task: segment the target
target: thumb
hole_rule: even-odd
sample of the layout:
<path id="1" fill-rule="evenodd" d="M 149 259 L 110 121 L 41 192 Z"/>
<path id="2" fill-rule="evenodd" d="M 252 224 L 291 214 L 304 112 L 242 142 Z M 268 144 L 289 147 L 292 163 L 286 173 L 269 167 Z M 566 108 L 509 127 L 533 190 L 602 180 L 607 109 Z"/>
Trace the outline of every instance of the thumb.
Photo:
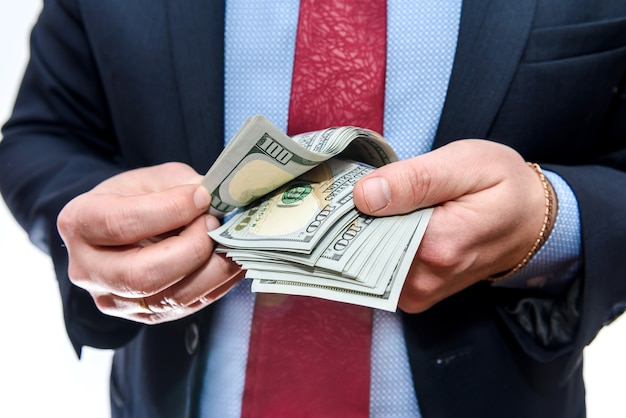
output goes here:
<path id="1" fill-rule="evenodd" d="M 494 186 L 503 180 L 508 166 L 515 160 L 525 166 L 523 159 L 511 148 L 494 142 L 479 140 L 460 140 L 425 154 L 406 160 L 397 162 L 381 167 L 363 178 L 355 185 L 353 193 L 355 204 L 360 211 L 367 214 L 381 216 L 402 214 L 448 201 Z"/>

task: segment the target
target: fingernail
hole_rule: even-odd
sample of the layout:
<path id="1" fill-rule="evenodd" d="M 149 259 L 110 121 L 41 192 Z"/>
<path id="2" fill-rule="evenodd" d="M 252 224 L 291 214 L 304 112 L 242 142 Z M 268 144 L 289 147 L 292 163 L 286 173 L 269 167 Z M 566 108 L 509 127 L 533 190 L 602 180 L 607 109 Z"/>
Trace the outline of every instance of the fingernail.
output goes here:
<path id="1" fill-rule="evenodd" d="M 371 212 L 376 212 L 388 206 L 391 200 L 391 190 L 388 181 L 381 177 L 374 177 L 369 179 L 364 180 L 362 186 L 366 203 Z"/>
<path id="2" fill-rule="evenodd" d="M 207 209 L 210 204 L 211 200 L 211 196 L 206 188 L 202 186 L 198 186 L 194 194 L 193 198 L 195 206 L 199 209 Z"/>
<path id="3" fill-rule="evenodd" d="M 207 230 L 210 232 L 216 229 L 220 226 L 220 223 L 215 216 L 210 215 L 206 215 L 205 217 L 205 221 L 207 226 Z"/>

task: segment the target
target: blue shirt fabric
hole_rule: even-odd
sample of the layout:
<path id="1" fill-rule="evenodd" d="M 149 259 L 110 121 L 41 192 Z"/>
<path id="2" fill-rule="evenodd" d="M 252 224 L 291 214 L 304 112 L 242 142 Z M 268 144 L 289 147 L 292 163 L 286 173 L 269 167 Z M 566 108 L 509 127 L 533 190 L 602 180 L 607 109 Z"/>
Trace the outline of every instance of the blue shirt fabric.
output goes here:
<path id="1" fill-rule="evenodd" d="M 387 67 L 385 99 L 384 135 L 402 160 L 424 153 L 431 148 L 445 98 L 456 47 L 462 0 L 425 0 L 414 2 L 390 0 L 388 4 Z M 281 129 L 286 130 L 299 2 L 294 0 L 256 0 L 243 2 L 226 1 L 225 52 L 225 142 L 231 138 L 249 115 L 263 114 Z M 254 300 L 248 282 L 244 281 L 225 297 L 218 308 L 211 334 L 200 410 L 201 416 L 240 417 L 249 336 Z M 409 367 L 399 314 L 375 310 L 373 326 L 370 416 L 375 417 L 420 416 Z M 570 278 L 579 266 L 580 238 L 576 200 L 566 183 L 553 173 L 545 173 L 556 189 L 559 201 L 559 211 L 554 231 L 538 255 L 516 275 L 497 285 L 503 286 L 542 286 Z M 554 271 L 557 264 L 558 277 L 549 276 L 547 272 Z"/>

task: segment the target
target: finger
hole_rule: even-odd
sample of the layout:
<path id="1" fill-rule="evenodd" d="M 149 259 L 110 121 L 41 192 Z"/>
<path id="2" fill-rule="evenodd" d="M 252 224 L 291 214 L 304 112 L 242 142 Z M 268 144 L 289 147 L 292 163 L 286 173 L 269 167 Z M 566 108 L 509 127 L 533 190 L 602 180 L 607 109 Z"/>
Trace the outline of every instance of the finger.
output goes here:
<path id="1" fill-rule="evenodd" d="M 503 145 L 488 141 L 476 140 L 464 140 L 452 143 L 433 151 L 415 158 L 383 166 L 359 181 L 354 187 L 354 200 L 358 209 L 365 213 L 380 216 L 407 213 L 419 208 L 428 207 L 494 186 L 504 177 L 504 168 L 513 163 L 525 163 L 515 151 Z M 498 168 L 503 168 L 502 173 L 497 172 Z"/>
<path id="2" fill-rule="evenodd" d="M 200 269 L 189 275 L 173 285 L 154 295 L 144 298 L 153 311 L 158 312 L 165 309 L 191 306 L 200 300 L 205 305 L 214 301 L 223 295 L 223 293 L 243 278 L 243 274 L 239 266 L 223 255 L 214 253 L 209 260 Z M 225 283 L 229 285 L 224 288 Z"/>
<path id="3" fill-rule="evenodd" d="M 240 272 L 226 282 L 204 294 L 195 301 L 187 305 L 178 304 L 172 305 L 167 303 L 165 304 L 155 300 L 156 296 L 149 298 L 126 298 L 108 294 L 103 294 L 99 295 L 94 298 L 97 306 L 102 312 L 112 316 L 123 318 L 147 324 L 155 324 L 179 319 L 192 314 L 213 303 L 222 297 L 236 285 L 243 277 L 243 273 Z"/>
<path id="4" fill-rule="evenodd" d="M 178 305 L 189 306 L 199 301 L 205 304 L 211 303 L 224 295 L 227 291 L 244 277 L 244 273 L 241 269 L 240 266 L 224 255 L 213 252 L 207 262 L 202 265 L 199 269 L 188 275 L 180 281 L 164 290 L 154 297 L 168 301 L 173 305 Z M 212 231 L 220 226 L 219 220 L 212 216 L 207 216 L 207 227 L 208 231 Z M 150 302 L 159 300 L 151 298 L 145 298 Z"/>
<path id="5" fill-rule="evenodd" d="M 236 274 L 228 281 L 215 289 L 212 290 L 208 293 L 202 296 L 196 304 L 199 303 L 206 306 L 206 305 L 211 304 L 220 299 L 224 296 L 242 280 L 244 279 L 245 273 L 244 271 L 240 271 Z"/>
<path id="6" fill-rule="evenodd" d="M 158 312 L 163 309 L 182 307 L 206 306 L 211 304 L 222 297 L 239 282 L 243 279 L 244 273 L 238 268 L 234 268 L 229 272 L 227 276 L 220 276 L 220 280 L 215 280 L 215 277 L 209 280 L 206 288 L 201 285 L 207 282 L 204 280 L 198 280 L 198 276 L 206 276 L 208 268 L 203 270 L 202 274 L 191 277 L 189 281 L 185 280 L 185 285 L 181 281 L 171 288 L 166 289 L 161 293 L 146 298 L 146 303 L 150 306 L 152 310 Z M 235 263 L 229 262 L 232 264 L 236 267 Z"/>
<path id="7" fill-rule="evenodd" d="M 168 162 L 163 164 L 135 169 L 124 172 L 108 179 L 98 185 L 92 190 L 102 193 L 113 193 L 126 194 L 156 192 L 185 184 L 199 184 L 203 176 L 197 173 L 193 168 L 186 164 L 177 162 Z"/>
<path id="8" fill-rule="evenodd" d="M 79 256 L 74 257 L 70 249 L 70 264 L 68 268 L 70 277 L 75 284 L 86 289 L 131 298 L 156 294 L 197 270 L 211 258 L 215 244 L 207 233 L 209 223 L 213 227 L 220 222 L 209 214 L 197 218 L 178 235 L 168 237 L 158 242 L 148 246 L 102 247 L 84 247 Z"/>
<path id="9" fill-rule="evenodd" d="M 59 215 L 58 228 L 65 240 L 70 240 L 78 234 L 81 240 L 91 245 L 108 246 L 128 245 L 175 230 L 186 225 L 208 209 L 211 200 L 209 192 L 203 186 L 193 185 L 181 185 L 163 191 L 127 196 L 92 193 L 80 197 L 69 203 L 67 208 Z"/>
<path id="10" fill-rule="evenodd" d="M 152 311 L 143 298 L 123 298 L 114 295 L 104 294 L 94 298 L 96 305 L 100 311 L 108 315 L 146 324 L 156 324 L 179 319 L 192 314 L 203 307 L 202 306 L 165 310 L 158 312 Z"/>

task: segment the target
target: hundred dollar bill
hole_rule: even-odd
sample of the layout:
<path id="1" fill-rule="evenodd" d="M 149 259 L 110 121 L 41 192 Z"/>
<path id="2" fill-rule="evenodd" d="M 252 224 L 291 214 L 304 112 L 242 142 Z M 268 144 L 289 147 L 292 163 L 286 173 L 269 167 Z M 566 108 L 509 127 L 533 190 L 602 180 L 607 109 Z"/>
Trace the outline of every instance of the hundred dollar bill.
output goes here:
<path id="1" fill-rule="evenodd" d="M 320 284 L 329 285 L 328 279 L 351 284 L 352 288 L 368 288 L 367 292 L 376 293 L 382 293 L 386 285 L 384 281 L 389 279 L 401 257 L 404 249 L 422 218 L 423 212 L 418 211 L 410 214 L 394 217 L 374 218 L 371 224 L 384 226 L 383 230 L 367 242 L 375 245 L 358 245 L 350 258 L 354 258 L 354 269 L 348 270 L 339 263 L 331 264 L 327 267 L 310 266 L 305 258 L 305 264 L 298 261 L 302 254 L 295 254 L 291 257 L 285 257 L 283 252 L 279 256 L 273 251 L 255 251 L 251 254 L 243 251 L 228 251 L 227 255 L 241 265 L 244 270 L 248 270 L 248 276 L 255 279 L 268 278 L 275 278 L 272 273 L 280 273 L 291 274 L 290 281 L 306 282 L 312 284 Z M 255 272 L 267 272 L 268 274 L 259 274 Z M 342 284 L 337 287 L 346 286 Z"/>
<path id="2" fill-rule="evenodd" d="M 216 251 L 224 253 L 238 263 L 250 260 L 266 259 L 270 257 L 274 260 L 279 260 L 289 263 L 293 263 L 313 267 L 324 253 L 340 236 L 348 234 L 348 230 L 358 224 L 363 215 L 353 209 L 336 222 L 334 226 L 330 228 L 310 253 L 295 253 L 289 250 L 274 250 L 269 252 L 260 248 L 250 248 L 238 249 L 219 246 Z M 363 231 L 363 228 L 358 229 Z"/>
<path id="3" fill-rule="evenodd" d="M 218 243 L 233 248 L 251 248 L 281 250 L 310 253 L 330 229 L 350 211 L 357 217 L 352 196 L 353 185 L 363 176 L 374 169 L 364 164 L 348 160 L 332 159 L 321 164 L 292 181 L 250 207 L 237 213 L 219 228 L 209 234 Z"/>
<path id="4" fill-rule="evenodd" d="M 212 194 L 210 213 L 220 216 L 246 206 L 258 198 L 280 187 L 323 162 L 341 153 L 345 157 L 377 167 L 397 160 L 397 156 L 381 135 L 371 130 L 355 127 L 335 127 L 319 131 L 289 137 L 263 116 L 258 114 L 248 119 L 229 143 L 213 165 L 204 176 L 202 183 Z"/>
<path id="5" fill-rule="evenodd" d="M 265 251 L 261 249 L 247 250 L 230 249 L 225 253 L 246 270 L 261 270 L 273 272 L 279 271 L 288 273 L 309 275 L 319 278 L 324 278 L 357 282 L 364 286 L 373 287 L 372 278 L 376 281 L 379 277 L 378 272 L 388 265 L 397 253 L 386 254 L 386 250 L 392 248 L 386 242 L 392 238 L 395 242 L 405 242 L 402 234 L 409 232 L 414 225 L 412 221 L 404 221 L 405 217 L 392 217 L 376 218 L 361 215 L 347 223 L 343 222 L 339 233 L 333 232 L 328 232 L 311 254 L 303 254 L 286 251 Z M 358 258 L 362 268 L 367 269 L 367 274 L 354 274 L 355 268 L 350 271 L 345 267 L 353 257 Z M 369 269 L 364 265 L 374 263 Z M 381 253 L 385 261 L 380 263 Z M 381 231 L 374 235 L 375 230 Z M 369 273 L 373 274 L 371 278 Z"/>
<path id="6" fill-rule="evenodd" d="M 354 255 L 358 251 L 367 248 L 367 243 L 374 243 L 378 246 L 385 231 L 397 221 L 395 217 L 377 218 L 361 215 L 357 219 L 350 224 L 333 241 L 324 251 L 316 261 L 314 266 L 334 271 L 344 271 L 348 262 Z"/>
<path id="7" fill-rule="evenodd" d="M 433 209 L 422 209 L 418 224 L 412 229 L 410 239 L 402 249 L 399 256 L 399 260 L 394 266 L 391 277 L 383 278 L 385 286 L 382 293 L 377 292 L 373 293 L 366 291 L 364 287 L 342 286 L 340 281 L 334 281 L 331 285 L 326 281 L 313 282 L 301 279 L 299 275 L 292 275 L 284 273 L 259 279 L 254 279 L 251 288 L 255 292 L 278 293 L 296 295 L 319 297 L 331 300 L 360 305 L 390 311 L 396 311 L 399 298 L 403 285 L 412 263 L 415 254 L 423 237 Z M 269 273 L 257 274 L 264 277 Z M 382 255 L 380 260 L 385 260 Z M 252 275 L 257 275 L 253 270 Z"/>

